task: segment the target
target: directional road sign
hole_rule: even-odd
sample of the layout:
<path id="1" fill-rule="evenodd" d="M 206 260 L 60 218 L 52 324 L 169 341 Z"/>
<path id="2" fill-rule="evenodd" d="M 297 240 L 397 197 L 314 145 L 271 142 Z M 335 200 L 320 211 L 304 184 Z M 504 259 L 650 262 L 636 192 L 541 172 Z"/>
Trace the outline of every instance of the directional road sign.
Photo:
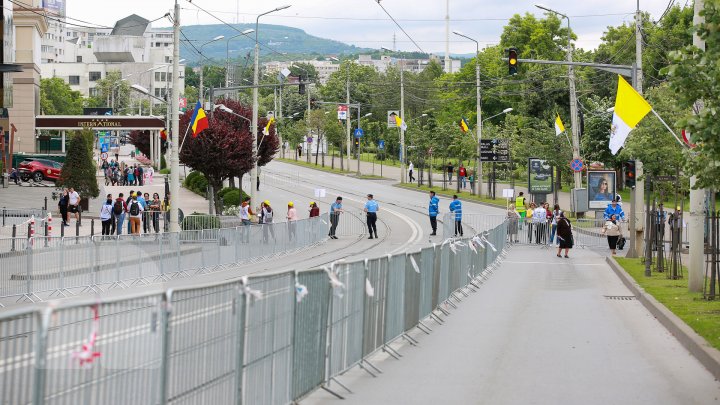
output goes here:
<path id="1" fill-rule="evenodd" d="M 363 137 L 364 133 L 364 131 L 360 128 L 358 128 L 354 130 L 354 136 L 355 138 L 359 138 Z"/>
<path id="2" fill-rule="evenodd" d="M 492 162 L 505 163 L 510 162 L 509 143 L 507 139 L 484 139 L 480 141 L 481 150 L 480 155 L 481 161 L 486 162 Z"/>
<path id="3" fill-rule="evenodd" d="M 378 149 L 380 150 L 384 150 L 385 148 L 385 141 L 383 140 L 379 140 L 378 145 Z"/>

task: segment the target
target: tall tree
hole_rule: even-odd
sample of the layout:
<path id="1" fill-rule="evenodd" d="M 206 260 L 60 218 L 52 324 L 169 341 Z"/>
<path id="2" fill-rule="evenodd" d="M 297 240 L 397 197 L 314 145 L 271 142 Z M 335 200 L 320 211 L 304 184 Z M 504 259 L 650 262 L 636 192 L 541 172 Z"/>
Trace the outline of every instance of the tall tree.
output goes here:
<path id="1" fill-rule="evenodd" d="M 99 196 L 99 189 L 96 177 L 96 168 L 92 156 L 91 150 L 92 140 L 94 136 L 93 131 L 89 130 L 82 130 L 74 133 L 69 143 L 65 160 L 58 183 L 59 186 L 74 188 L 82 197 L 95 198 Z"/>
<path id="2" fill-rule="evenodd" d="M 89 106 L 96 107 L 114 107 L 114 114 L 118 115 L 127 111 L 130 106 L 130 86 L 127 81 L 122 80 L 122 75 L 120 71 L 108 71 L 105 78 L 98 80 L 96 86 L 98 92 L 96 96 L 90 98 L 88 102 Z"/>
<path id="3" fill-rule="evenodd" d="M 41 79 L 40 86 L 40 98 L 41 112 L 46 115 L 81 115 L 83 111 L 83 107 L 85 100 L 80 92 L 72 90 L 70 86 L 61 78 L 49 78 L 45 79 Z"/>

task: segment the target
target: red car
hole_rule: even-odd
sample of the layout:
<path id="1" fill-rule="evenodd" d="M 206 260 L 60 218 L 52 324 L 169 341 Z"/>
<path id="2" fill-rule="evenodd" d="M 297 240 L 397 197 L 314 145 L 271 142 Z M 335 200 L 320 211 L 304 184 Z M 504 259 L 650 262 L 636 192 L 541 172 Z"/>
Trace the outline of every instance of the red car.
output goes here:
<path id="1" fill-rule="evenodd" d="M 46 180 L 55 181 L 59 179 L 63 164 L 61 163 L 46 159 L 34 158 L 29 158 L 20 163 L 18 170 L 20 174 L 20 178 L 24 181 L 28 181 L 31 179 L 36 182 L 40 182 Z"/>

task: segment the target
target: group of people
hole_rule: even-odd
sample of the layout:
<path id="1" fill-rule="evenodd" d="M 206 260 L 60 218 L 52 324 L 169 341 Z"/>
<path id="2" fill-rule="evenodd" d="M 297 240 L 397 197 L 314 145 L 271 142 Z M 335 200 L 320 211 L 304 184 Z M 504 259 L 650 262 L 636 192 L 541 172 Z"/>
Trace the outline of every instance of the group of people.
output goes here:
<path id="1" fill-rule="evenodd" d="M 527 226 L 528 243 L 533 243 L 533 238 L 536 244 L 554 244 L 558 245 L 557 257 L 563 257 L 562 253 L 564 249 L 564 257 L 569 259 L 569 250 L 575 245 L 570 221 L 557 203 L 551 211 L 549 202 L 538 203 L 532 202 L 528 203 L 524 193 L 520 192 L 516 198 L 514 209 L 508 210 L 507 216 L 509 220 L 508 235 L 511 241 L 518 242 L 519 231 Z"/>
<path id="2" fill-rule="evenodd" d="M 460 187 L 464 189 L 467 187 L 468 182 L 472 185 L 474 178 L 472 173 L 461 163 L 456 172 L 453 163 L 449 162 L 446 167 L 445 171 L 447 178 L 448 184 L 452 184 L 453 175 L 457 173 L 457 178 L 460 183 Z M 411 183 L 416 181 L 414 174 L 414 165 L 412 161 L 409 161 L 407 171 L 408 169 L 408 178 Z"/>
<path id="3" fill-rule="evenodd" d="M 142 165 L 134 164 L 126 164 L 124 161 L 119 163 L 114 160 L 108 161 L 104 160 L 101 167 L 105 176 L 105 184 L 115 186 L 140 186 L 153 183 L 154 171 L 151 167 L 144 168 Z"/>
<path id="4" fill-rule="evenodd" d="M 80 194 L 71 187 L 69 188 L 64 188 L 58 202 L 58 206 L 61 216 L 62 226 L 69 226 L 69 214 L 73 214 L 79 226 L 81 209 L 80 204 Z"/>
<path id="5" fill-rule="evenodd" d="M 462 202 L 459 200 L 457 195 L 453 195 L 453 199 L 449 205 L 449 211 L 454 214 L 454 237 L 463 236 L 462 217 Z M 428 210 L 432 232 L 431 236 L 437 235 L 437 217 L 440 211 L 439 204 L 439 199 L 434 191 L 429 191 L 430 198 Z"/>
<path id="6" fill-rule="evenodd" d="M 100 219 L 102 223 L 102 235 L 121 235 L 124 222 L 126 218 L 128 219 L 127 234 L 139 235 L 142 229 L 143 233 L 160 232 L 160 217 L 162 213 L 168 211 L 168 203 L 162 201 L 158 193 L 153 193 L 152 199 L 149 194 L 131 190 L 127 198 L 124 198 L 124 193 L 119 193 L 118 197 L 113 200 L 112 194 L 107 194 L 106 199 L 100 209 Z"/>

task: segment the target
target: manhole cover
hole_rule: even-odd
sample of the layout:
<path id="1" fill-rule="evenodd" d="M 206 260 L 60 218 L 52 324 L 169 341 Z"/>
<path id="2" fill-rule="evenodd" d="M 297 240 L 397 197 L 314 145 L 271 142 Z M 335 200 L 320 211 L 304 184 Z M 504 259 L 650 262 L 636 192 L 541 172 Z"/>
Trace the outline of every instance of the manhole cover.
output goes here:
<path id="1" fill-rule="evenodd" d="M 637 298 L 634 296 L 611 296 L 605 295 L 604 297 L 609 300 L 616 300 L 625 301 L 634 300 Z"/>

